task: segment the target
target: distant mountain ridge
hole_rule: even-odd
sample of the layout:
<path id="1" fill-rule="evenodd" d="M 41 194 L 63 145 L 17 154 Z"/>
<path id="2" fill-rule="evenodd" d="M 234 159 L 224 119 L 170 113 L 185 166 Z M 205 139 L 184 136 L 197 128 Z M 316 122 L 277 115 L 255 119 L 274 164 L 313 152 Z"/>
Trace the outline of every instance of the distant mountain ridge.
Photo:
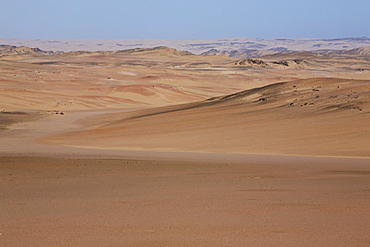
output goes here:
<path id="1" fill-rule="evenodd" d="M 244 50 L 238 51 L 240 50 L 225 51 L 212 49 L 206 52 L 202 53 L 202 55 L 222 55 L 235 58 L 242 59 L 254 58 L 266 56 L 270 55 L 287 54 L 292 54 L 301 53 L 304 51 L 283 50 Z M 370 55 L 370 46 L 368 47 L 361 47 L 352 49 L 332 50 L 326 49 L 328 50 L 321 50 L 305 51 L 313 55 L 316 54 L 339 55 L 343 54 L 344 55 L 355 55 L 366 56 Z"/>
<path id="2" fill-rule="evenodd" d="M 348 50 L 332 51 L 328 51 L 325 53 L 332 54 L 340 54 L 357 55 L 361 55 L 365 56 L 370 55 L 370 46 L 368 47 L 361 47 Z M 324 52 L 320 52 L 323 54 L 324 54 Z"/>
<path id="3" fill-rule="evenodd" d="M 110 51 L 83 51 L 61 52 L 45 51 L 38 48 L 32 48 L 24 46 L 19 47 L 6 45 L 0 45 L 0 57 L 6 56 L 17 55 L 67 55 L 65 56 L 73 55 L 77 56 L 82 55 L 80 56 L 91 55 L 112 55 L 123 54 L 144 53 L 148 54 L 149 53 L 153 53 L 170 54 L 176 56 L 184 56 L 193 55 L 192 53 L 185 51 L 179 51 L 175 49 L 164 46 L 162 46 L 151 48 L 137 48 L 124 50 Z"/>
<path id="4" fill-rule="evenodd" d="M 35 39 L 31 40 L 23 39 L 10 39 L 0 38 L 0 45 L 37 47 L 43 50 L 68 52 L 73 51 L 109 51 L 124 50 L 136 48 L 152 48 L 162 46 L 170 47 L 180 51 L 187 51 L 196 54 L 201 54 L 206 52 L 215 53 L 225 53 L 224 55 L 230 54 L 245 53 L 251 54 L 255 57 L 271 54 L 293 51 L 342 50 L 344 49 L 349 50 L 362 47 L 370 47 L 370 38 L 366 37 L 360 37 L 356 38 L 319 39 L 310 38 L 288 39 L 287 38 L 265 39 L 239 38 L 209 39 L 211 40 L 156 40 L 152 39 L 138 40 L 49 40 Z"/>
<path id="5" fill-rule="evenodd" d="M 212 49 L 209 50 L 200 54 L 209 56 L 220 55 L 226 56 L 238 59 L 246 59 L 264 57 L 270 57 L 278 55 L 295 55 L 298 57 L 302 55 L 306 56 L 314 57 L 322 55 L 347 55 L 366 56 L 370 56 L 370 43 L 369 46 L 350 49 L 338 49 L 296 50 L 280 47 L 266 49 L 261 45 L 259 49 L 222 50 Z M 185 56 L 195 54 L 188 51 L 179 50 L 165 46 L 161 46 L 146 48 L 135 48 L 125 49 L 121 45 L 119 50 L 103 51 L 90 51 L 82 50 L 65 52 L 61 51 L 46 51 L 39 48 L 31 48 L 26 46 L 22 46 L 0 45 L 0 56 L 19 55 L 35 54 L 40 55 L 59 55 L 64 54 L 69 55 L 79 55 L 98 54 L 102 55 L 121 54 L 128 54 L 140 52 L 164 52 L 168 54 L 172 54 L 178 56 Z M 344 39 L 348 41 L 361 40 L 365 42 L 370 41 L 368 38 L 361 38 L 359 39 Z M 200 46 L 203 44 L 199 44 L 196 46 Z"/>

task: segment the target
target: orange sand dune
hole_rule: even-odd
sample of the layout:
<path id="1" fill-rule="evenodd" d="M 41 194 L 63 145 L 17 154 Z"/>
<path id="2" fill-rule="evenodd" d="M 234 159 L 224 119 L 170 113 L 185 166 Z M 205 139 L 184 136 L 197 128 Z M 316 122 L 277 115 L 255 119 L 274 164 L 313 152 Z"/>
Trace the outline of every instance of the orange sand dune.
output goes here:
<path id="1" fill-rule="evenodd" d="M 235 60 L 221 56 L 197 56 L 163 47 L 155 49 L 92 53 L 80 52 L 52 56 L 32 55 L 0 56 L 0 246 L 203 246 L 360 246 L 369 246 L 370 102 L 370 65 L 366 56 L 309 56 L 299 53 L 303 66 L 298 66 L 292 54 L 260 58 L 270 65 L 263 68 L 251 63 L 235 65 Z M 349 156 L 345 157 L 315 157 L 311 156 Z"/>
<path id="2" fill-rule="evenodd" d="M 350 156 L 370 157 L 370 81 L 362 81 L 339 79 L 316 78 L 286 82 L 249 90 L 227 96 L 213 98 L 202 102 L 189 104 L 137 111 L 129 113 L 113 113 L 92 118 L 94 123 L 101 121 L 99 126 L 85 130 L 61 134 L 45 139 L 48 143 L 95 148 L 124 149 L 139 149 L 185 151 L 275 154 L 307 155 Z M 88 123 L 89 118 L 83 122 Z"/>
<path id="3" fill-rule="evenodd" d="M 305 58 L 301 53 L 299 58 L 304 60 L 305 67 L 287 66 L 273 63 L 283 60 L 290 64 L 297 59 L 296 55 L 291 54 L 262 58 L 271 65 L 265 68 L 249 66 L 236 66 L 233 58 L 222 56 L 202 56 L 181 52 L 165 47 L 154 49 L 140 49 L 128 51 L 85 53 L 87 52 L 75 52 L 51 56 L 32 54 L 5 56 L 0 57 L 0 107 L 6 110 L 20 109 L 73 111 L 80 110 L 132 108 L 144 108 L 170 105 L 200 101 L 212 97 L 230 94 L 237 92 L 278 82 L 315 77 L 331 77 L 351 79 L 370 79 L 370 66 L 367 57 L 349 56 L 336 57 L 324 56 Z"/>

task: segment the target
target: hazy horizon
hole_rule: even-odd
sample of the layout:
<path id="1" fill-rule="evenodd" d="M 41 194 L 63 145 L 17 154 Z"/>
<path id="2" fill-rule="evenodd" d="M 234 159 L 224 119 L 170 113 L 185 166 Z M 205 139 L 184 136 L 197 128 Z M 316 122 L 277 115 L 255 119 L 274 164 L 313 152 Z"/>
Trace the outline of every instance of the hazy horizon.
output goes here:
<path id="1" fill-rule="evenodd" d="M 78 40 L 85 41 L 121 41 L 128 40 L 126 41 L 145 40 L 149 41 L 151 40 L 155 40 L 159 41 L 161 40 L 184 41 L 193 41 L 210 40 L 231 39 L 229 40 L 236 39 L 243 39 L 270 40 L 277 40 L 281 39 L 292 40 L 320 40 L 353 39 L 359 39 L 363 38 L 370 39 L 370 34 L 369 36 L 365 36 L 337 37 L 330 38 L 314 37 L 307 37 L 289 38 L 283 37 L 261 38 L 239 37 L 223 37 L 204 39 L 163 39 L 147 38 L 139 39 L 135 38 L 129 39 L 112 39 L 92 38 L 88 39 L 73 38 L 69 39 L 65 38 L 59 38 L 61 39 L 53 38 L 16 38 L 0 37 L 0 39 L 7 40 L 46 40 L 51 41 L 56 40 L 63 41 L 61 40 L 72 41 L 80 41 Z"/>

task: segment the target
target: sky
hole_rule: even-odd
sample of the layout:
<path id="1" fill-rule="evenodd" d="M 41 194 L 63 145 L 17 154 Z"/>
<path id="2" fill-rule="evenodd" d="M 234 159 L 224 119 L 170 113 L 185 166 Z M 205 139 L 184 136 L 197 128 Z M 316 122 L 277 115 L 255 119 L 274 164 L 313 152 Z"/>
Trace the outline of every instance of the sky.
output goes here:
<path id="1" fill-rule="evenodd" d="M 358 37 L 370 37 L 370 0 L 181 0 L 37 0 L 0 0 L 0 38 L 31 39 L 171 39 L 185 40 L 227 38 L 238 37 L 267 39 L 272 38 L 335 38 Z"/>

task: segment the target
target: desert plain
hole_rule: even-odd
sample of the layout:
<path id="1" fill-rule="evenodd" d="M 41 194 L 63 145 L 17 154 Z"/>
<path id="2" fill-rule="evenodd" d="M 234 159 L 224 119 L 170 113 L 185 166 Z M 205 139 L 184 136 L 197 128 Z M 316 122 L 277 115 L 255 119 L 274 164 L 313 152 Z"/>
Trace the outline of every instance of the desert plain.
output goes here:
<path id="1" fill-rule="evenodd" d="M 74 52 L 47 54 L 24 47 L 0 55 L 0 246 L 370 246 L 370 81 L 370 48 L 360 48 L 351 53 L 318 54 L 310 52 L 299 52 L 276 54 L 250 59 L 238 59 L 219 55 L 213 56 L 198 55 L 165 47 L 97 52 Z"/>

